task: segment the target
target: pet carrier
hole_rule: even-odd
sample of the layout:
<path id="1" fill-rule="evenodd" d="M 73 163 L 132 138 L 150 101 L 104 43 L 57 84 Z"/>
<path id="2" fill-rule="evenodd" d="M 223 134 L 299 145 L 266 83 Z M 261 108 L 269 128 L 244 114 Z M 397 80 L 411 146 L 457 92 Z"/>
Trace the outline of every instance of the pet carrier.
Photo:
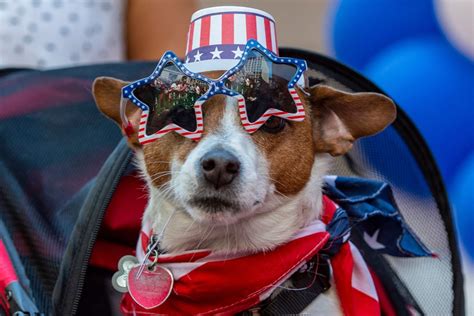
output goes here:
<path id="1" fill-rule="evenodd" d="M 138 237 L 140 215 L 146 203 L 146 191 L 137 177 L 130 152 L 116 126 L 97 112 L 91 93 L 91 83 L 97 76 L 113 76 L 127 81 L 147 76 L 154 69 L 155 63 L 122 63 L 43 71 L 19 69 L 0 73 L 0 245 L 1 259 L 15 269 L 0 268 L 2 284 L 17 279 L 13 287 L 2 288 L 0 310 L 7 315 L 14 310 L 24 313 L 66 315 L 111 315 L 116 313 L 119 303 L 110 283 L 115 265 L 122 254 L 131 253 Z M 389 292 L 397 314 L 464 315 L 463 284 L 460 259 L 449 203 L 439 172 L 427 146 L 415 127 L 400 108 L 395 123 L 378 135 L 360 140 L 348 154 L 337 159 L 333 174 L 363 177 L 390 182 L 404 218 L 424 244 L 437 254 L 437 258 L 398 258 L 364 251 L 363 242 L 354 238 L 367 258 L 390 277 L 380 279 Z M 311 52 L 294 49 L 282 49 L 280 55 L 305 59 L 309 62 L 307 74 L 310 84 L 322 83 L 347 91 L 369 91 L 382 93 L 375 85 L 360 75 L 331 59 Z M 416 307 L 414 312 L 406 309 L 406 303 Z M 113 216 L 109 215 L 112 208 L 121 214 Z"/>

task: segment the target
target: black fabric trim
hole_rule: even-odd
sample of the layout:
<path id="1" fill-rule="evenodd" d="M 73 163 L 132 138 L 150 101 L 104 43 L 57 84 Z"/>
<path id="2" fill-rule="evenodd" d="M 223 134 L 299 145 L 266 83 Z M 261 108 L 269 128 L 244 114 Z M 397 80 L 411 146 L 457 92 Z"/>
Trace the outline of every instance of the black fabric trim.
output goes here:
<path id="1" fill-rule="evenodd" d="M 0 77 L 8 76 L 8 75 L 19 72 L 28 71 L 34 71 L 34 69 L 28 68 L 3 68 L 5 69 L 0 69 Z"/>
<path id="2" fill-rule="evenodd" d="M 318 254 L 307 262 L 306 270 L 301 272 L 297 271 L 289 279 L 292 285 L 291 289 L 280 289 L 277 295 L 272 294 L 271 297 L 262 302 L 257 306 L 242 312 L 236 315 L 243 316 L 249 316 L 257 314 L 262 316 L 283 315 L 296 315 L 302 313 L 318 296 L 326 291 L 330 288 L 330 268 L 328 256 L 323 254 Z"/>
<path id="3" fill-rule="evenodd" d="M 316 255 L 313 259 L 308 262 L 308 270 L 302 273 L 297 272 L 292 275 L 291 280 L 294 289 L 284 289 L 273 298 L 268 300 L 268 302 L 263 302 L 263 306 L 259 311 L 259 315 L 266 316 L 288 314 L 299 314 L 317 298 L 321 294 L 330 288 L 330 271 L 328 257 L 325 255 Z"/>
<path id="4" fill-rule="evenodd" d="M 401 136 L 406 143 L 428 183 L 430 190 L 440 210 L 441 216 L 445 224 L 449 245 L 451 252 L 451 263 L 453 271 L 453 315 L 465 315 L 465 304 L 463 284 L 463 279 L 459 249 L 452 216 L 452 213 L 447 194 L 440 172 L 436 164 L 432 154 L 423 138 L 417 128 L 397 103 L 398 117 L 392 125 Z M 349 81 L 353 84 L 346 84 L 352 88 L 355 81 L 359 88 L 364 91 L 375 92 L 387 95 L 386 93 L 366 78 L 348 67 L 325 56 L 305 50 L 289 48 L 283 48 L 279 50 L 282 56 L 297 57 L 322 66 L 326 67 L 334 73 L 336 78 L 345 84 Z"/>

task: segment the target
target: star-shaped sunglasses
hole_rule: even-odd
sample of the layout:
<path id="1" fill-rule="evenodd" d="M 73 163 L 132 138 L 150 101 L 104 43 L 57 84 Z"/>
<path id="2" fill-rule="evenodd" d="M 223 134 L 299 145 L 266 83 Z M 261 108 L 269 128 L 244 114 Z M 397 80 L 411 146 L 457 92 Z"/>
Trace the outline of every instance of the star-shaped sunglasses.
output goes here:
<path id="1" fill-rule="evenodd" d="M 183 136 L 196 141 L 200 139 L 204 128 L 203 121 L 202 104 L 208 99 L 217 94 L 222 94 L 237 98 L 238 108 L 243 127 L 247 132 L 252 133 L 259 129 L 272 115 L 293 121 L 302 121 L 305 116 L 303 105 L 297 93 L 295 86 L 302 83 L 302 76 L 307 67 L 306 61 L 294 58 L 283 58 L 277 56 L 254 40 L 250 40 L 246 45 L 239 63 L 215 80 L 198 73 L 191 72 L 179 58 L 172 52 L 166 52 L 151 75 L 122 87 L 122 93 L 121 114 L 125 124 L 129 123 L 124 113 L 127 99 L 142 110 L 139 128 L 139 140 L 141 144 L 149 143 L 173 131 Z"/>

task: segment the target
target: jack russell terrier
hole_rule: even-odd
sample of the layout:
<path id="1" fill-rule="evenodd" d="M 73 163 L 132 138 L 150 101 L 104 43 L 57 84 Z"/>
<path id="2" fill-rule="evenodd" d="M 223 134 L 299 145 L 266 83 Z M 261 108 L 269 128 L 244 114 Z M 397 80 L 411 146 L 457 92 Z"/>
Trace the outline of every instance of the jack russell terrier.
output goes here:
<path id="1" fill-rule="evenodd" d="M 347 93 L 324 85 L 306 86 L 304 79 L 305 61 L 293 58 L 282 58 L 277 55 L 273 18 L 265 12 L 247 8 L 221 7 L 202 10 L 193 15 L 188 41 L 187 62 L 182 62 L 171 52 L 165 53 L 154 72 L 147 78 L 131 83 L 108 77 L 97 78 L 92 88 L 99 110 L 119 125 L 135 153 L 137 164 L 147 184 L 150 198 L 143 217 L 143 227 L 137 251 L 142 266 L 135 279 L 130 277 L 128 286 L 131 296 L 125 295 L 122 310 L 128 314 L 231 314 L 254 308 L 267 298 L 292 285 L 289 278 L 314 256 L 328 240 L 323 232 L 327 209 L 338 207 L 322 194 L 323 178 L 330 169 L 332 157 L 346 154 L 358 138 L 376 134 L 393 122 L 396 116 L 396 107 L 390 99 L 378 93 Z M 341 294 L 332 287 L 307 307 L 304 312 L 331 315 L 349 313 L 340 299 Z M 208 266 L 206 272 L 194 273 L 204 266 Z"/>

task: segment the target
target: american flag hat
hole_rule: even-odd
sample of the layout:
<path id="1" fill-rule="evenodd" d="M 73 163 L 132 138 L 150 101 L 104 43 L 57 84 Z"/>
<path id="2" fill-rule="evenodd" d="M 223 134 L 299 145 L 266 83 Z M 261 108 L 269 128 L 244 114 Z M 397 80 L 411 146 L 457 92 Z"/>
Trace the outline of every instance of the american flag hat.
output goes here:
<path id="1" fill-rule="evenodd" d="M 186 67 L 193 72 L 200 72 L 218 70 L 228 70 L 235 66 L 239 61 L 245 48 L 246 43 L 252 39 L 256 40 L 264 47 L 278 55 L 278 48 L 274 18 L 269 14 L 261 10 L 251 8 L 234 6 L 222 6 L 203 9 L 196 12 L 192 15 L 188 35 L 186 53 Z"/>

